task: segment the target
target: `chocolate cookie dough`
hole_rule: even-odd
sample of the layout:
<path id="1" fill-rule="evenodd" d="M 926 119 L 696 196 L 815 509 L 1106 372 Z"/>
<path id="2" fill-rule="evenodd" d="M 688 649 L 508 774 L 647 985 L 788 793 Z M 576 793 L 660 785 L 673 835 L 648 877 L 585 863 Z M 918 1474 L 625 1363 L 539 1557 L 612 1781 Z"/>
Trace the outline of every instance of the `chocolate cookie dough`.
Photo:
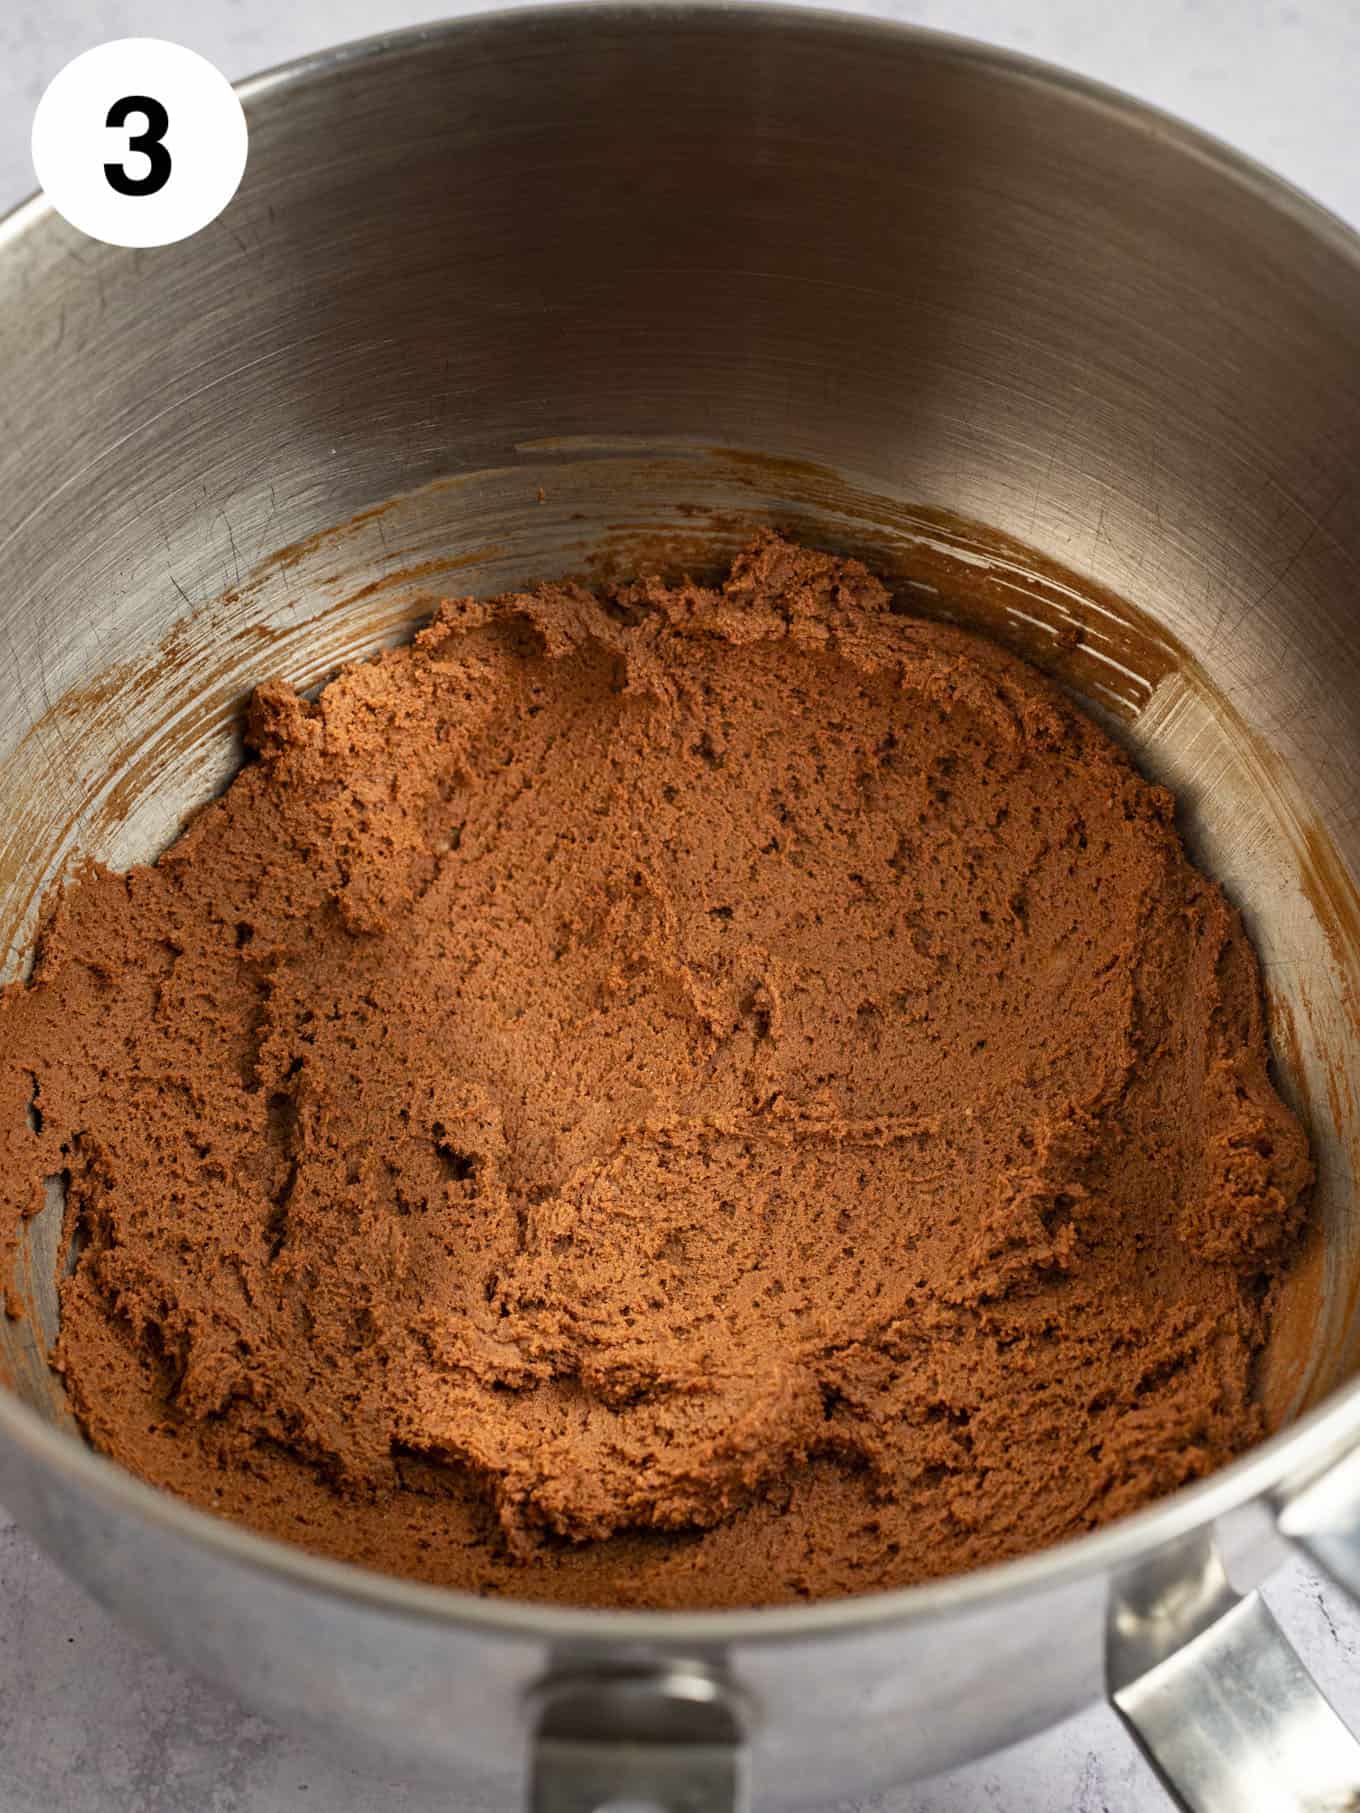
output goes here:
<path id="1" fill-rule="evenodd" d="M 346 670 L 311 704 L 278 682 L 256 692 L 247 729 L 255 759 L 152 868 L 84 872 L 50 911 L 32 978 L 3 995 L 0 1193 L 13 1218 L 37 1208 L 44 1175 L 63 1173 L 78 1264 L 63 1285 L 59 1365 L 91 1442 L 149 1481 L 309 1548 L 475 1591 L 604 1604 L 741 1605 L 860 1592 L 976 1567 L 1084 1532 L 1222 1464 L 1263 1432 L 1252 1380 L 1276 1279 L 1299 1235 L 1311 1169 L 1304 1133 L 1269 1083 L 1257 970 L 1237 914 L 1183 854 L 1168 793 L 1144 781 L 1098 726 L 1021 660 L 959 629 L 906 616 L 864 567 L 763 536 L 717 589 L 652 581 L 447 602 L 411 646 Z"/>

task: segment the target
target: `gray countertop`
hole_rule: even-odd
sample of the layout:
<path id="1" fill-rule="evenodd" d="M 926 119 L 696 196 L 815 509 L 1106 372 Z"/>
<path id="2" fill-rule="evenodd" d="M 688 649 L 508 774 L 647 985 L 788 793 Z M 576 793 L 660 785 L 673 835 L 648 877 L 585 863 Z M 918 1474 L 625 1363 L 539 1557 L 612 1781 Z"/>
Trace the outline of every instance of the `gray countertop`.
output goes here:
<path id="1" fill-rule="evenodd" d="M 327 1813 L 450 1813 L 449 1797 L 364 1781 L 235 1706 L 123 1631 L 64 1578 L 0 1516 L 0 1813 L 262 1813 L 325 1808 Z M 857 8 L 1003 43 L 1121 86 L 1208 129 L 1267 163 L 1352 222 L 1360 223 L 1359 0 L 1145 0 L 1124 9 L 1078 0 L 879 0 Z M 2 0 L 0 18 L 0 209 L 33 188 L 27 143 L 33 110 L 47 81 L 77 52 L 112 37 L 156 34 L 190 45 L 235 78 L 332 42 L 478 8 L 427 0 L 129 0 Z M 1108 1710 L 1095 1709 L 1036 1739 L 961 1772 L 865 1804 L 882 1813 L 1159 1813 L 1167 1800 Z M 1274 1579 L 1266 1597 L 1318 1679 L 1350 1722 L 1360 1725 L 1360 1614 L 1297 1563 Z"/>

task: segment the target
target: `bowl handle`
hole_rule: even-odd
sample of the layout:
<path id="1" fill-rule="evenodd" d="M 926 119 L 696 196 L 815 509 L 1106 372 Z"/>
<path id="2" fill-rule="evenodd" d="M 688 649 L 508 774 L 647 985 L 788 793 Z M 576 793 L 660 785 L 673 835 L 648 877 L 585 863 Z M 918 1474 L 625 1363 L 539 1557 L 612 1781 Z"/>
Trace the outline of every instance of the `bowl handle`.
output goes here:
<path id="1" fill-rule="evenodd" d="M 1360 1743 L 1312 1679 L 1258 1592 L 1238 1595 L 1227 1581 L 1209 1532 L 1198 1532 L 1122 1577 L 1113 1590 L 1107 1635 L 1107 1681 L 1111 1701 L 1179 1806 L 1193 1813 L 1360 1813 Z M 1360 1449 L 1276 1505 L 1278 1530 L 1360 1600 Z"/>
<path id="2" fill-rule="evenodd" d="M 746 1736 L 750 1711 L 728 1682 L 706 1666 L 686 1664 L 618 1670 L 579 1669 L 548 1676 L 530 1696 L 533 1731 L 528 1813 L 589 1813 L 619 1803 L 642 1804 L 671 1813 L 743 1813 L 748 1801 Z"/>

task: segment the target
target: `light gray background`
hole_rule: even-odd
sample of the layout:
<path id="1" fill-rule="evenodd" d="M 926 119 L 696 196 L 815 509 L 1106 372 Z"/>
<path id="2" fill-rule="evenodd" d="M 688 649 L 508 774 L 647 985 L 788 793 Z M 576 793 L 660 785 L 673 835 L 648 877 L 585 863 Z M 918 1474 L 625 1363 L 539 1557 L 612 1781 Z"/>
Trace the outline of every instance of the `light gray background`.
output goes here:
<path id="1" fill-rule="evenodd" d="M 452 1799 L 361 1780 L 235 1707 L 124 1633 L 49 1566 L 0 1512 L 0 1813 L 372 1813 L 455 1813 Z M 1108 0 L 866 0 L 858 9 L 985 38 L 1067 65 L 1175 111 L 1258 157 L 1360 227 L 1360 0 L 1134 0 L 1124 8 Z M 71 56 L 105 39 L 130 35 L 165 36 L 197 49 L 235 78 L 330 43 L 481 7 L 411 0 L 0 0 L 0 210 L 19 200 L 34 186 L 27 146 L 32 114 L 45 84 Z M 1061 1728 L 967 1770 L 869 1804 L 878 1813 L 1162 1813 L 1168 1802 L 1110 1713 L 1096 1708 Z M 1342 1712 L 1360 1727 L 1360 1615 L 1297 1564 L 1279 1577 L 1267 1593 L 1275 1611 Z"/>

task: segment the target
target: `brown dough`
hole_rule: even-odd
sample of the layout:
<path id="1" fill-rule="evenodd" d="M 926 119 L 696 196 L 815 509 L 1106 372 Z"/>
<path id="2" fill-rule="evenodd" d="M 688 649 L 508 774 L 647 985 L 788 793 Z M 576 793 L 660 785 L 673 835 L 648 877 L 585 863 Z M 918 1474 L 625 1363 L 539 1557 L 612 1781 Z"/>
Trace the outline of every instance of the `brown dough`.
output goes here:
<path id="1" fill-rule="evenodd" d="M 970 1568 L 1084 1532 L 1222 1464 L 1263 1432 L 1252 1382 L 1275 1280 L 1298 1237 L 1311 1170 L 1304 1133 L 1269 1083 L 1257 970 L 1236 912 L 1183 855 L 1168 793 L 1143 781 L 1103 732 L 1022 661 L 960 630 L 903 616 L 865 568 L 763 536 L 717 590 L 652 582 L 447 603 L 411 646 L 347 670 L 311 705 L 278 683 L 256 693 L 248 733 L 258 757 L 152 868 L 85 872 L 50 914 L 33 977 L 0 1000 L 1 1191 L 13 1218 L 36 1207 L 44 1174 L 67 1172 L 69 1225 L 85 1249 L 64 1289 L 59 1364 L 90 1440 L 147 1480 L 311 1548 L 474 1591 L 612 1604 L 737 1605 L 860 1592 Z"/>

